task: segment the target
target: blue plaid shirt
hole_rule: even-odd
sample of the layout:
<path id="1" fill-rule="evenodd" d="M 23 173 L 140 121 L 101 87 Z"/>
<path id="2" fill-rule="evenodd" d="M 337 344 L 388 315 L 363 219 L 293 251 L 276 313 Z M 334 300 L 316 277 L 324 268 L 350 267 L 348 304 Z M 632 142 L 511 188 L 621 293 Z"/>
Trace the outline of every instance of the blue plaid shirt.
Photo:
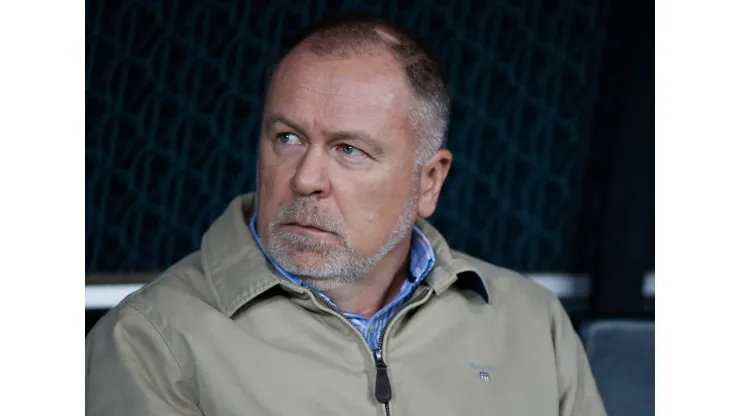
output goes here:
<path id="1" fill-rule="evenodd" d="M 414 290 L 423 280 L 435 265 L 435 257 L 430 242 L 418 228 L 414 225 L 410 253 L 410 265 L 409 276 L 404 282 L 398 295 L 369 319 L 364 316 L 343 312 L 344 316 L 358 328 L 373 350 L 377 349 L 381 333 L 386 324 L 412 295 Z M 250 229 L 257 244 L 278 273 L 300 286 L 308 287 L 306 283 L 283 270 L 271 259 L 264 249 L 256 230 L 256 213 L 250 220 Z M 320 296 L 331 305 L 336 306 L 327 296 L 319 292 Z"/>

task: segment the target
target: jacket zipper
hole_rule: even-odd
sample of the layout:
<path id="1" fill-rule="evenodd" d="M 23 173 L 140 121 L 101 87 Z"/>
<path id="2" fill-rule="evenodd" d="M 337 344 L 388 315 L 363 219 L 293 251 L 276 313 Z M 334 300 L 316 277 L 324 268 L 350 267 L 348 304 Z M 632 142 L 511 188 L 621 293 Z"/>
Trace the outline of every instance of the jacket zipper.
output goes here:
<path id="1" fill-rule="evenodd" d="M 413 307 L 431 291 L 431 287 L 425 287 L 419 295 L 414 297 L 393 316 L 383 328 L 379 336 L 378 347 L 376 350 L 372 350 L 368 342 L 356 326 L 348 319 L 343 314 L 339 309 L 327 301 L 317 292 L 313 289 L 308 289 L 319 302 L 333 311 L 353 327 L 363 340 L 368 348 L 372 353 L 376 370 L 375 397 L 378 402 L 384 404 L 386 416 L 391 416 L 389 403 L 392 397 L 392 391 L 388 374 L 388 367 L 383 357 L 383 351 L 382 349 L 386 332 L 393 322 L 407 310 Z"/>
<path id="2" fill-rule="evenodd" d="M 384 404 L 386 416 L 390 416 L 390 400 L 392 396 L 392 392 L 389 378 L 387 372 L 387 366 L 382 356 L 382 350 L 379 342 L 379 348 L 374 351 L 375 364 L 376 368 L 376 372 L 375 397 L 377 401 Z"/>

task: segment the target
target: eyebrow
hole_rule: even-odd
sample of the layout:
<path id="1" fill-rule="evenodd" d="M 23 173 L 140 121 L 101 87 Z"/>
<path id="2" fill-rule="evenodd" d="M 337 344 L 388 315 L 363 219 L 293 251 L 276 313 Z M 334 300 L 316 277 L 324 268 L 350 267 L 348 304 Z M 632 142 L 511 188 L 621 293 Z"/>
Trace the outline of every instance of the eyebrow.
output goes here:
<path id="1" fill-rule="evenodd" d="M 282 124 L 286 125 L 300 134 L 305 137 L 307 137 L 307 134 L 298 124 L 291 121 L 282 115 L 278 113 L 272 114 L 265 118 L 265 127 L 272 127 L 276 124 Z"/>
<path id="2" fill-rule="evenodd" d="M 384 154 L 383 145 L 378 139 L 362 131 L 331 131 L 326 133 L 331 141 L 346 140 L 358 141 L 368 145 L 374 157 Z M 265 127 L 272 127 L 276 124 L 284 124 L 303 136 L 308 138 L 308 135 L 305 130 L 301 128 L 298 124 L 290 120 L 281 114 L 277 113 L 268 116 L 265 120 Z"/>

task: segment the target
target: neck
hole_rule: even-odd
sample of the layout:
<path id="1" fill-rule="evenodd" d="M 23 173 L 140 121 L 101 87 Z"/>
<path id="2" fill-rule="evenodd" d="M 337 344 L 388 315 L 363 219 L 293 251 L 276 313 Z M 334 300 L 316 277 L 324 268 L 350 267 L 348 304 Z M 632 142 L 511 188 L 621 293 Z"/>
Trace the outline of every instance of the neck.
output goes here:
<path id="1" fill-rule="evenodd" d="M 347 284 L 335 289 L 323 292 L 343 311 L 369 318 L 392 300 L 399 292 L 408 274 L 409 266 L 409 253 L 411 242 L 410 234 L 392 250 L 365 276 L 352 283 Z"/>

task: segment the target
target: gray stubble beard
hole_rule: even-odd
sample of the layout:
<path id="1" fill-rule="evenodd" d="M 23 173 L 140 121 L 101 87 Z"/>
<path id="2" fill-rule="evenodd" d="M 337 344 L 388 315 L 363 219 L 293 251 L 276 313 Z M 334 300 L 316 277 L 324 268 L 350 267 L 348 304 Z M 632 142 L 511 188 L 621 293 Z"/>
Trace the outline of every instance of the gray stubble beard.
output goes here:
<path id="1" fill-rule="evenodd" d="M 363 278 L 392 250 L 409 234 L 417 216 L 418 182 L 415 178 L 414 189 L 405 203 L 400 217 L 383 245 L 372 256 L 362 256 L 357 253 L 349 242 L 341 223 L 329 215 L 321 211 L 308 200 L 296 200 L 292 203 L 281 207 L 270 221 L 270 233 L 266 249 L 274 262 L 287 272 L 304 279 L 309 286 L 320 291 L 332 290 Z M 318 226 L 338 236 L 339 244 L 293 233 L 277 231 L 276 227 L 286 221 L 304 221 Z M 319 258 L 309 263 L 299 264 L 290 257 L 295 252 L 308 252 Z"/>

